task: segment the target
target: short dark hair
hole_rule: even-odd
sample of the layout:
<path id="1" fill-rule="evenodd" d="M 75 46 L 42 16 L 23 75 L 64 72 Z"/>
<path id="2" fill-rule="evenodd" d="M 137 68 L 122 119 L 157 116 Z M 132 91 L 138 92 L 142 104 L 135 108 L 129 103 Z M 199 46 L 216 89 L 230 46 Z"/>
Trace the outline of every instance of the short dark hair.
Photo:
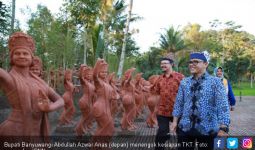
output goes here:
<path id="1" fill-rule="evenodd" d="M 221 67 L 216 68 L 219 69 L 223 70 L 223 68 Z"/>
<path id="2" fill-rule="evenodd" d="M 174 64 L 174 61 L 171 59 L 166 57 L 162 57 L 164 58 L 161 58 L 160 62 L 165 60 L 169 61 L 170 64 Z"/>

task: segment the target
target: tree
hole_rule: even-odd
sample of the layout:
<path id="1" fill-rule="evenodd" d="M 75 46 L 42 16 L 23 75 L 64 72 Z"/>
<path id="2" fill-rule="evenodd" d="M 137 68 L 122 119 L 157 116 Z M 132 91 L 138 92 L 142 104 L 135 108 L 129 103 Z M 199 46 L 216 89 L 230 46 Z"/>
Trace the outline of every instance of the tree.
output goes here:
<path id="1" fill-rule="evenodd" d="M 28 33 L 33 36 L 36 42 L 37 49 L 36 54 L 42 58 L 43 63 L 46 70 L 53 69 L 59 67 L 73 67 L 76 62 L 75 53 L 75 39 L 73 38 L 76 31 L 72 25 L 68 22 L 63 19 L 65 18 L 60 18 L 56 19 L 50 12 L 46 6 L 38 5 L 36 12 L 31 14 L 31 17 L 28 22 L 29 30 L 28 28 Z"/>
<path id="2" fill-rule="evenodd" d="M 144 73 L 143 76 L 146 80 L 147 79 L 152 75 L 156 74 L 160 74 L 161 72 L 160 66 L 159 63 L 162 56 L 162 52 L 164 51 L 156 47 L 151 47 L 150 50 L 139 57 L 138 58 L 136 61 L 137 69 L 139 72 L 143 72 Z"/>
<path id="3" fill-rule="evenodd" d="M 169 57 L 174 57 L 171 59 L 174 59 L 176 64 L 177 64 L 177 72 L 178 70 L 178 58 L 176 56 L 177 52 L 178 52 L 185 49 L 186 47 L 186 46 L 182 37 L 182 33 L 178 30 L 174 29 L 174 28 L 172 25 L 167 31 L 166 29 L 166 33 L 160 35 L 159 44 L 160 44 L 160 48 L 164 50 L 166 55 L 166 52 Z"/>
<path id="4" fill-rule="evenodd" d="M 133 4 L 133 0 L 130 0 L 129 8 L 128 12 L 128 16 L 126 24 L 125 32 L 123 42 L 121 55 L 119 65 L 118 72 L 117 74 L 118 78 L 121 78 L 123 70 L 124 61 L 125 59 L 126 47 L 127 39 L 129 28 L 130 21 L 132 10 Z"/>
<path id="5" fill-rule="evenodd" d="M 8 56 L 7 43 L 9 36 L 11 28 L 11 17 L 10 10 L 11 10 L 10 6 L 9 6 L 5 4 L 1 1 L 0 2 L 0 67 L 7 69 L 8 65 L 7 62 Z"/>
<path id="6" fill-rule="evenodd" d="M 15 32 L 14 31 L 14 27 L 15 15 L 15 10 L 16 0 L 12 0 L 12 13 L 11 26 L 11 33 Z"/>
<path id="7" fill-rule="evenodd" d="M 87 1 L 79 0 L 66 0 L 66 3 L 64 4 L 65 8 L 70 15 L 71 19 L 74 23 L 76 25 L 83 27 L 83 41 L 84 55 L 84 64 L 87 64 L 87 51 L 89 48 L 92 52 L 93 50 L 93 46 L 92 31 L 100 14 L 101 2 L 101 0 L 85 0 Z"/>
<path id="8" fill-rule="evenodd" d="M 205 32 L 201 31 L 201 26 L 198 24 L 188 24 L 188 25 L 184 27 L 183 31 L 184 33 L 184 37 L 185 43 L 188 47 L 189 49 L 193 49 L 195 51 L 199 51 L 205 48 L 205 41 L 207 40 Z"/>

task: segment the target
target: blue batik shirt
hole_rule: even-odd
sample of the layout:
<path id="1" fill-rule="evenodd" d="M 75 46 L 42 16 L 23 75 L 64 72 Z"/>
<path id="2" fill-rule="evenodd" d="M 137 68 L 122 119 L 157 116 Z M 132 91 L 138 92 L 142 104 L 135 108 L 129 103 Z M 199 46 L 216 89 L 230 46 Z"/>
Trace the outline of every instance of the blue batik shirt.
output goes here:
<path id="1" fill-rule="evenodd" d="M 180 119 L 178 127 L 185 132 L 193 128 L 199 131 L 202 135 L 207 135 L 218 132 L 220 125 L 224 125 L 229 126 L 230 122 L 230 115 L 227 97 L 225 93 L 225 89 L 220 79 L 216 77 L 211 76 L 207 72 L 197 80 L 193 77 L 188 77 L 182 80 L 179 87 L 172 115 L 175 117 L 179 117 Z"/>

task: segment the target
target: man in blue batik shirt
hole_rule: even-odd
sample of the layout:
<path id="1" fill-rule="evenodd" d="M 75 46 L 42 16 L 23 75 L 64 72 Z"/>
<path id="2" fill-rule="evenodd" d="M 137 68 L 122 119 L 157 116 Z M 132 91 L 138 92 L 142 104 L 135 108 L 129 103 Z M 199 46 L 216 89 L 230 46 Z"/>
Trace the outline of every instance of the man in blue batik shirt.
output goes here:
<path id="1" fill-rule="evenodd" d="M 209 62 L 209 56 L 208 52 L 196 52 L 190 54 L 189 69 L 192 75 L 192 76 L 183 79 L 180 84 L 174 107 L 172 114 L 174 118 L 173 122 L 170 127 L 171 132 L 177 132 L 178 138 L 178 143 L 181 143 L 181 147 L 178 149 L 186 149 L 184 150 L 193 149 L 196 147 L 199 149 L 213 149 L 213 141 L 214 137 L 219 136 L 226 136 L 228 132 L 228 128 L 230 123 L 230 115 L 227 97 L 224 87 L 220 79 L 216 77 L 209 75 L 206 70 L 208 66 Z M 207 143 L 207 147 L 199 147 L 199 143 Z M 185 145 L 185 142 L 193 142 L 193 145 Z M 196 140 L 198 143 L 194 144 Z"/>

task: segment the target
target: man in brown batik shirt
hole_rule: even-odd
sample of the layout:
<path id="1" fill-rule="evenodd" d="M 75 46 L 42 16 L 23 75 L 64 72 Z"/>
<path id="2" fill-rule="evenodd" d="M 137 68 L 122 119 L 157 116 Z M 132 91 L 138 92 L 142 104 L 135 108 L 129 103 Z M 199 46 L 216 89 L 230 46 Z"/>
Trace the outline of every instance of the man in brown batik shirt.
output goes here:
<path id="1" fill-rule="evenodd" d="M 160 98 L 159 102 L 157 106 L 157 113 L 158 129 L 155 141 L 156 145 L 156 149 L 164 149 L 164 147 L 161 147 L 169 137 L 166 133 L 169 133 L 169 128 L 170 122 L 173 118 L 171 114 L 172 114 L 173 108 L 178 90 L 179 84 L 184 77 L 185 76 L 180 73 L 175 72 L 172 68 L 174 64 L 174 60 L 167 58 L 163 58 L 161 59 L 161 63 L 160 65 L 163 72 L 163 73 L 159 78 L 155 85 L 152 88 L 157 91 L 160 96 Z"/>

